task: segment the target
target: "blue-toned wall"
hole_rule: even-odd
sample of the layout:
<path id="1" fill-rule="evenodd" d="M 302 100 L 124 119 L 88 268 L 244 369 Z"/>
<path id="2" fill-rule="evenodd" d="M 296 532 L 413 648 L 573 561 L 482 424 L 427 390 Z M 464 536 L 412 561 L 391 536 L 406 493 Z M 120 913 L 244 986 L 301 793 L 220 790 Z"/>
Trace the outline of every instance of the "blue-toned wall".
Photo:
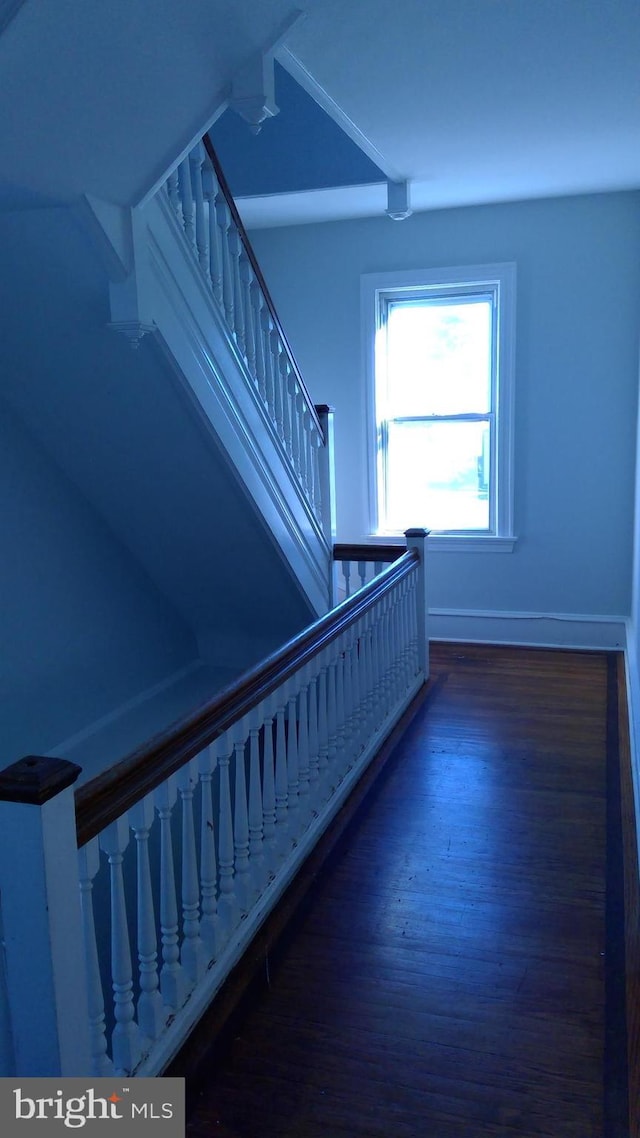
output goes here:
<path id="1" fill-rule="evenodd" d="M 565 614 L 626 614 L 630 613 L 640 290 L 640 194 L 632 192 L 534 201 L 418 214 L 400 224 L 381 218 L 253 232 L 251 236 L 285 328 L 314 398 L 335 406 L 339 538 L 357 540 L 367 533 L 367 494 L 364 372 L 360 328 L 360 274 L 370 272 L 515 260 L 518 270 L 515 467 L 515 526 L 518 539 L 514 553 L 435 553 L 431 560 L 431 605 L 442 608 Z"/>
<path id="2" fill-rule="evenodd" d="M 3 766 L 27 753 L 45 753 L 73 733 L 174 673 L 198 655 L 193 635 L 134 560 L 73 485 L 35 442 L 16 415 L 0 400 L 0 490 L 3 549 L 0 561 L 0 631 L 0 677 Z"/>

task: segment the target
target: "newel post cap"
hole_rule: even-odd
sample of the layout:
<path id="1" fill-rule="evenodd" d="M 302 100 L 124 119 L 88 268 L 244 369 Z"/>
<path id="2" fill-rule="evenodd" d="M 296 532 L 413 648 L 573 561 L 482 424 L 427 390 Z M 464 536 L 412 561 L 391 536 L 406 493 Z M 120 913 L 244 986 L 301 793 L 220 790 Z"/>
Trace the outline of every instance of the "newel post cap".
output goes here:
<path id="1" fill-rule="evenodd" d="M 43 756 L 30 756 L 21 759 L 0 771 L 0 801 L 39 805 L 43 805 L 76 781 L 82 770 L 80 766 L 67 760 Z"/>
<path id="2" fill-rule="evenodd" d="M 430 531 L 422 527 L 415 528 L 410 528 L 405 531 L 405 539 L 414 538 L 425 538 L 429 535 Z"/>

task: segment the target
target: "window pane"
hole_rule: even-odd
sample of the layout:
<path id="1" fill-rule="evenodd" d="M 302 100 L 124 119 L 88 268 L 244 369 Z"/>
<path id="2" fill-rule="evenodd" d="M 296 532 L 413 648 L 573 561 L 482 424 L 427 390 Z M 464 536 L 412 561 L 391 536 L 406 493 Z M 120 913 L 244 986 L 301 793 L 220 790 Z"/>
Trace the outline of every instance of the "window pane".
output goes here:
<path id="1" fill-rule="evenodd" d="M 473 422 L 435 422 L 389 423 L 386 472 L 387 510 L 386 528 L 394 531 L 422 525 L 433 530 L 489 530 L 490 423 L 486 420 Z"/>
<path id="2" fill-rule="evenodd" d="M 448 415 L 474 412 L 482 415 L 491 409 L 491 342 L 492 302 L 488 297 L 463 303 L 430 301 L 390 302 L 387 312 L 387 418 L 415 415 Z"/>

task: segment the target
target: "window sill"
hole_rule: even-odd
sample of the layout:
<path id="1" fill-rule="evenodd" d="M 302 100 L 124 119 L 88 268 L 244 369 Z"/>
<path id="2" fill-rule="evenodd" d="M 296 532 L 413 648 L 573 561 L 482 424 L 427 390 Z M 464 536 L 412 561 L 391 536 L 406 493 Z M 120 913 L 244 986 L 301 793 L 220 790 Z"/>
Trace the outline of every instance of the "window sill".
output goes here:
<path id="1" fill-rule="evenodd" d="M 514 536 L 502 536 L 486 534 L 442 534 L 434 533 L 429 535 L 428 548 L 430 552 L 471 552 L 512 553 L 518 539 Z M 379 534 L 368 535 L 365 541 L 372 544 L 393 544 L 397 541 L 398 545 L 405 545 L 399 533 Z"/>

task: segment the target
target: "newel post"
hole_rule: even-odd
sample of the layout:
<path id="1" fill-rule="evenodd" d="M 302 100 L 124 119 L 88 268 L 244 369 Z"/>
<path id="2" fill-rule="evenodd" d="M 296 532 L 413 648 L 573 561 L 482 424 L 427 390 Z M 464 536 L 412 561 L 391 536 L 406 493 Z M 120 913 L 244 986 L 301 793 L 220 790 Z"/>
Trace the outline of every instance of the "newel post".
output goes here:
<path id="1" fill-rule="evenodd" d="M 320 519 L 323 532 L 328 543 L 331 547 L 335 539 L 336 527 L 335 496 L 334 443 L 334 409 L 327 405 L 316 405 L 315 409 L 324 435 L 324 445 L 320 445 L 318 456 L 320 500 Z"/>
<path id="2" fill-rule="evenodd" d="M 429 638 L 428 615 L 428 578 L 426 557 L 427 553 L 427 542 L 429 531 L 422 528 L 413 528 L 405 531 L 407 549 L 417 548 L 420 558 L 417 589 L 418 660 L 426 681 L 429 675 Z"/>
<path id="3" fill-rule="evenodd" d="M 4 940 L 5 970 L 15 1072 L 19 1076 L 84 1076 L 90 1074 L 89 1018 L 83 933 L 81 917 L 75 811 L 73 786 L 82 768 L 62 759 L 29 756 L 0 771 L 0 913 Z"/>

